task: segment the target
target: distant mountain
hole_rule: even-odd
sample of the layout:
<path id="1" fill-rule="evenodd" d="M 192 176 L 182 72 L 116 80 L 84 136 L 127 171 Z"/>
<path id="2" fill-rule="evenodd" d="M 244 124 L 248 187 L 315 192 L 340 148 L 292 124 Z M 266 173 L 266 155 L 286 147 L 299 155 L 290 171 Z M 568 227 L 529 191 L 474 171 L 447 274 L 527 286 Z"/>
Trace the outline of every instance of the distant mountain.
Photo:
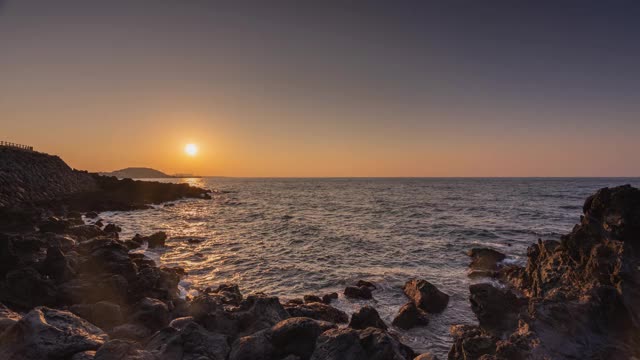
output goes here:
<path id="1" fill-rule="evenodd" d="M 168 175 L 160 171 L 151 168 L 139 167 L 131 167 L 123 169 L 114 171 L 113 172 L 101 173 L 101 175 L 111 176 L 115 176 L 119 178 L 172 178 L 173 176 Z"/>

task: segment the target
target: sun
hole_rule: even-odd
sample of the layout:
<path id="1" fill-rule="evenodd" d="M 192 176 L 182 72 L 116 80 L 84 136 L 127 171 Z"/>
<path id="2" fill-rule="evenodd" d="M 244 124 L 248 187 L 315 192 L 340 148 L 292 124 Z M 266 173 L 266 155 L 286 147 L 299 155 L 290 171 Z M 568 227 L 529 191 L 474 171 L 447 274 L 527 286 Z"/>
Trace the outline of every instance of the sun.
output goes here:
<path id="1" fill-rule="evenodd" d="M 184 149 L 185 153 L 190 156 L 195 156 L 198 152 L 198 148 L 196 144 L 187 144 Z"/>

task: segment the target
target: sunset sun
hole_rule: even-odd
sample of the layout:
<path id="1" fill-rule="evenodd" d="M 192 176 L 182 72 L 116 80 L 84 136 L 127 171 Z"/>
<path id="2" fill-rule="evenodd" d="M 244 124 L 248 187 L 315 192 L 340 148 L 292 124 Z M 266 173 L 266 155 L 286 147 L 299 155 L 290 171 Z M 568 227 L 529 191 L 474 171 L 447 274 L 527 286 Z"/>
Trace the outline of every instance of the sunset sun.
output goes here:
<path id="1" fill-rule="evenodd" d="M 198 148 L 196 144 L 187 144 L 184 149 L 185 153 L 190 156 L 195 156 L 198 152 Z"/>

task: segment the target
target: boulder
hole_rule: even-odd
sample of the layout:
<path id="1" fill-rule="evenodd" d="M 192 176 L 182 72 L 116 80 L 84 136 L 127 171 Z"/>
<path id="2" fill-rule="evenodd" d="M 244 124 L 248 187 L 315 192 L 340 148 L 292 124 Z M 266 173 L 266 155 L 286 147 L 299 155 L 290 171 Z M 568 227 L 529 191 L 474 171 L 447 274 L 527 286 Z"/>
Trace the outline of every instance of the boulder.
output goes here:
<path id="1" fill-rule="evenodd" d="M 103 231 L 107 233 L 118 233 L 122 231 L 122 229 L 118 226 L 114 224 L 110 223 L 104 227 Z"/>
<path id="2" fill-rule="evenodd" d="M 449 296 L 438 289 L 432 284 L 425 280 L 414 280 L 409 281 L 404 285 L 403 290 L 407 297 L 412 300 L 417 307 L 426 312 L 431 313 L 438 313 L 445 310 L 449 301 Z"/>
<path id="3" fill-rule="evenodd" d="M 13 239 L 7 235 L 0 233 L 0 278 L 4 277 L 7 272 L 16 268 L 20 260 L 14 248 Z"/>
<path id="4" fill-rule="evenodd" d="M 126 340 L 141 341 L 147 338 L 153 334 L 146 326 L 139 324 L 126 323 L 115 327 L 108 333 L 112 339 L 121 339 Z"/>
<path id="5" fill-rule="evenodd" d="M 358 280 L 356 284 L 356 287 L 365 287 L 371 289 L 371 290 L 375 290 L 377 287 L 371 282 L 363 280 Z"/>
<path id="6" fill-rule="evenodd" d="M 322 296 L 322 302 L 326 304 L 329 304 L 334 300 L 338 299 L 338 293 L 334 292 L 332 293 L 326 294 Z"/>
<path id="7" fill-rule="evenodd" d="M 132 282 L 132 289 L 129 296 L 134 300 L 141 299 L 145 297 L 149 297 L 156 298 L 161 300 L 168 301 L 178 298 L 179 294 L 178 286 L 180 279 L 180 273 L 171 268 L 158 268 L 154 266 L 145 266 L 140 269 L 137 276 Z"/>
<path id="8" fill-rule="evenodd" d="M 156 331 L 168 325 L 169 321 L 169 310 L 166 304 L 158 299 L 148 298 L 144 298 L 136 304 L 135 309 L 131 317 L 133 322 L 143 325 L 153 331 Z"/>
<path id="9" fill-rule="evenodd" d="M 477 326 L 473 325 L 453 325 L 450 331 L 454 341 L 454 343 L 448 355 L 448 359 L 453 360 L 479 359 L 483 356 L 490 356 L 495 354 L 496 350 L 496 343 L 498 339 L 487 333 Z"/>
<path id="10" fill-rule="evenodd" d="M 148 351 L 142 350 L 139 344 L 131 341 L 116 339 L 117 340 L 112 340 L 106 343 L 96 351 L 94 360 L 160 360 L 160 358 L 154 354 Z"/>
<path id="11" fill-rule="evenodd" d="M 204 291 L 209 294 L 215 294 L 220 295 L 220 301 L 224 304 L 239 305 L 243 299 L 242 295 L 237 284 L 221 284 L 215 289 L 208 288 Z"/>
<path id="12" fill-rule="evenodd" d="M 122 305 L 127 303 L 128 293 L 130 287 L 128 282 L 122 275 L 106 274 L 100 275 L 82 275 L 69 281 L 64 283 L 59 286 L 61 301 L 66 304 L 87 303 L 93 303 L 103 301 L 107 301 Z"/>
<path id="13" fill-rule="evenodd" d="M 41 305 L 55 305 L 58 301 L 58 292 L 53 282 L 49 279 L 44 277 L 32 267 L 25 267 L 8 272 L 6 275 L 4 283 L 0 283 L 0 301 L 20 308 L 29 309 Z"/>
<path id="14" fill-rule="evenodd" d="M 424 353 L 415 357 L 413 360 L 438 360 L 438 357 L 429 353 Z"/>
<path id="15" fill-rule="evenodd" d="M 165 247 L 165 242 L 168 236 L 165 232 L 160 231 L 153 234 L 149 236 L 143 238 L 148 244 L 149 248 Z"/>
<path id="16" fill-rule="evenodd" d="M 371 288 L 363 286 L 359 287 L 353 286 L 347 286 L 344 291 L 344 295 L 349 298 L 360 299 L 368 300 L 373 298 L 372 295 Z"/>
<path id="17" fill-rule="evenodd" d="M 415 357 L 415 353 L 409 348 L 381 329 L 371 327 L 363 330 L 357 330 L 349 328 L 334 329 L 324 332 L 317 340 L 315 349 L 311 357 L 312 360 L 341 360 L 345 359 L 354 360 L 411 360 Z"/>
<path id="18" fill-rule="evenodd" d="M 92 211 L 85 213 L 85 217 L 88 218 L 93 219 L 98 217 L 100 215 L 96 212 Z"/>
<path id="19" fill-rule="evenodd" d="M 41 273 L 54 279 L 58 284 L 69 280 L 76 276 L 76 272 L 73 266 L 73 261 L 65 255 L 59 247 L 48 247 L 46 257 L 41 266 Z"/>
<path id="20" fill-rule="evenodd" d="M 428 325 L 429 321 L 428 314 L 423 311 L 416 306 L 413 302 L 409 302 L 402 306 L 399 311 L 397 316 L 393 319 L 392 324 L 397 327 L 406 330 L 410 329 L 417 326 L 424 326 Z"/>
<path id="21" fill-rule="evenodd" d="M 174 360 L 191 359 L 226 360 L 230 350 L 226 336 L 219 334 L 209 332 L 201 326 L 194 322 L 190 321 L 183 324 L 181 329 L 170 327 L 165 328 L 153 335 L 146 345 L 145 349 L 158 355 L 160 359 Z"/>
<path id="22" fill-rule="evenodd" d="M 2 304 L 0 302 L 0 334 L 5 330 L 10 327 L 14 324 L 18 322 L 22 317 L 21 315 L 11 310 Z"/>
<path id="23" fill-rule="evenodd" d="M 65 233 L 75 236 L 80 241 L 84 240 L 88 240 L 97 237 L 107 235 L 104 231 L 97 226 L 93 225 L 80 225 L 78 226 L 73 226 L 67 229 Z"/>
<path id="24" fill-rule="evenodd" d="M 92 304 L 75 304 L 68 309 L 75 314 L 89 321 L 102 329 L 110 329 L 118 325 L 121 325 L 124 321 L 120 306 L 116 304 L 106 301 L 102 301 Z"/>
<path id="25" fill-rule="evenodd" d="M 480 277 L 478 276 L 494 277 L 500 268 L 500 263 L 506 258 L 505 254 L 489 248 L 473 248 L 467 253 L 471 258 L 471 262 L 469 265 L 470 270 L 469 275 L 471 277 Z"/>
<path id="26" fill-rule="evenodd" d="M 349 321 L 348 315 L 344 312 L 332 306 L 323 303 L 319 303 L 298 304 L 286 304 L 285 307 L 286 311 L 293 317 L 305 317 L 335 323 L 345 323 Z"/>
<path id="27" fill-rule="evenodd" d="M 526 300 L 517 298 L 511 291 L 496 288 L 490 284 L 483 283 L 479 284 L 474 284 L 470 286 L 470 295 L 469 299 L 473 311 L 478 319 L 479 323 L 482 328 L 499 334 L 505 331 L 514 331 L 518 323 L 519 313 L 526 304 Z"/>
<path id="28" fill-rule="evenodd" d="M 53 233 L 57 233 L 59 234 L 63 233 L 68 229 L 70 225 L 68 221 L 54 217 L 50 217 L 49 219 L 43 222 L 38 225 L 40 232 L 45 233 L 49 232 Z"/>
<path id="29" fill-rule="evenodd" d="M 37 307 L 29 312 L 20 320 L 0 335 L 0 359 L 49 359 L 68 358 L 79 352 L 98 349 L 109 338 L 102 330 L 83 319 L 67 311 L 56 310 L 45 307 Z"/>
<path id="30" fill-rule="evenodd" d="M 95 356 L 96 351 L 91 350 L 87 350 L 87 351 L 80 352 L 73 355 L 70 359 L 71 360 L 92 360 L 96 357 Z"/>
<path id="31" fill-rule="evenodd" d="M 111 241 L 100 245 L 91 251 L 88 259 L 81 266 L 81 272 L 92 274 L 105 274 L 105 273 L 121 275 L 128 280 L 135 280 L 137 273 L 137 267 L 131 260 L 128 254 L 129 250 L 123 245 L 115 241 Z"/>
<path id="32" fill-rule="evenodd" d="M 352 315 L 351 320 L 348 326 L 354 329 L 364 329 L 368 327 L 372 327 L 381 329 L 386 331 L 387 327 L 384 322 L 380 317 L 378 312 L 373 307 L 369 306 L 364 306 Z"/>
<path id="33" fill-rule="evenodd" d="M 322 300 L 319 296 L 313 295 L 304 295 L 303 298 L 304 303 L 322 302 Z"/>

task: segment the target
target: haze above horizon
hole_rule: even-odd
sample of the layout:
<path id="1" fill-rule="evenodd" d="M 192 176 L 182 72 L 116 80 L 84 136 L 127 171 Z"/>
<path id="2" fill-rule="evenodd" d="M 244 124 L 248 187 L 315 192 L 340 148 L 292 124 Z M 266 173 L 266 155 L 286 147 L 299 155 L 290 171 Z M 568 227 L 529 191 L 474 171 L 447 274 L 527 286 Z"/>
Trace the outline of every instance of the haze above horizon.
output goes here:
<path id="1" fill-rule="evenodd" d="M 0 125 L 2 140 L 31 145 L 41 151 L 58 155 L 75 168 L 100 171 L 142 166 L 178 173 L 242 177 L 631 177 L 640 175 L 637 156 L 640 152 L 640 4 L 629 1 L 541 1 L 524 5 L 506 1 L 442 3 L 418 1 L 328 1 L 302 5 L 294 0 L 256 3 L 224 1 L 70 1 L 0 0 Z"/>

